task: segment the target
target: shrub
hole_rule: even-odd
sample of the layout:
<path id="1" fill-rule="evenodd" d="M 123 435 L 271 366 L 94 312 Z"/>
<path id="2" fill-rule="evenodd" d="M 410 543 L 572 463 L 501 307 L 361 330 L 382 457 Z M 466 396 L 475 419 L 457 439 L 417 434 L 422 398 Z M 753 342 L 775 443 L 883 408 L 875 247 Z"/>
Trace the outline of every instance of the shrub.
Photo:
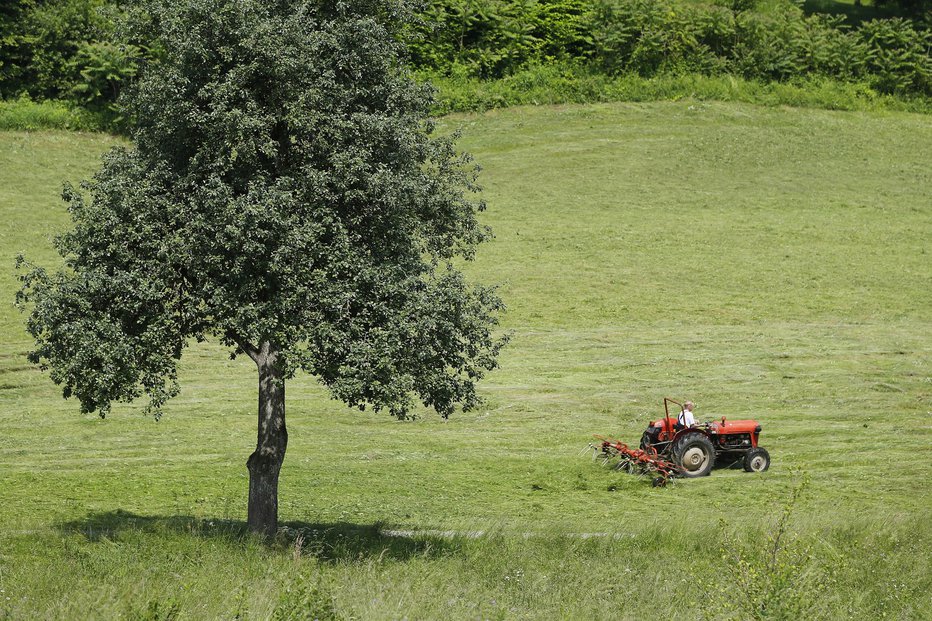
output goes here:
<path id="1" fill-rule="evenodd" d="M 749 79 L 784 81 L 823 76 L 856 82 L 867 81 L 877 90 L 887 93 L 930 93 L 932 32 L 904 19 L 875 20 L 856 30 L 848 29 L 842 18 L 823 15 L 806 16 L 797 5 L 788 1 L 771 3 L 766 10 L 746 10 L 745 3 L 726 0 L 709 5 L 685 3 L 674 0 L 598 0 L 591 19 L 595 66 L 612 76 L 632 72 L 645 77 L 666 73 L 682 74 L 695 72 L 707 75 L 734 73 Z"/>
<path id="2" fill-rule="evenodd" d="M 127 44 L 121 45 L 108 42 L 84 42 L 79 45 L 78 51 L 68 66 L 77 71 L 82 79 L 70 89 L 75 98 L 92 109 L 104 109 L 117 114 L 116 102 L 122 87 L 137 74 L 139 60 L 142 56 L 142 50 L 137 46 Z"/>
<path id="3" fill-rule="evenodd" d="M 914 92 L 932 94 L 932 59 L 929 54 L 932 47 L 932 31 L 915 28 L 910 21 L 899 18 L 881 20 L 873 20 L 863 25 L 859 33 L 868 49 L 867 60 L 868 69 L 875 87 L 884 92 L 891 93 L 903 93 Z"/>
<path id="4" fill-rule="evenodd" d="M 428 7 L 421 27 L 413 32 L 408 45 L 415 65 L 447 72 L 465 70 L 472 76 L 487 78 L 502 77 L 532 64 L 547 60 L 587 57 L 591 51 L 591 40 L 588 30 L 591 0 L 433 0 Z"/>
<path id="5" fill-rule="evenodd" d="M 593 42 L 589 26 L 593 4 L 588 0 L 550 0 L 538 2 L 535 8 L 534 33 L 539 42 L 539 56 L 545 60 L 563 60 L 589 57 L 592 52 Z"/>
<path id="6" fill-rule="evenodd" d="M 50 0 L 43 2 L 18 0 L 0 11 L 0 98 L 10 99 L 25 94 L 34 99 L 68 99 L 95 109 L 108 109 L 112 114 L 116 98 L 123 84 L 135 75 L 138 61 L 142 55 L 142 47 L 119 40 L 117 22 L 125 9 L 117 6 L 114 0 Z"/>
<path id="7" fill-rule="evenodd" d="M 767 79 L 782 80 L 797 74 L 805 67 L 802 39 L 805 33 L 805 29 L 800 10 L 794 6 L 788 6 L 772 13 L 743 12 L 737 16 L 736 34 L 737 42 L 730 52 L 732 64 L 738 73 L 747 77 L 759 77 Z"/>
<path id="8" fill-rule="evenodd" d="M 55 0 L 49 2 L 37 3 L 25 12 L 20 23 L 22 39 L 16 51 L 25 66 L 21 66 L 14 82 L 2 85 L 3 94 L 27 92 L 33 97 L 52 98 L 68 93 L 80 80 L 80 73 L 70 64 L 83 41 L 107 39 L 112 31 L 112 22 L 98 10 L 104 5 L 104 0 Z"/>
<path id="9" fill-rule="evenodd" d="M 28 64 L 28 59 L 24 57 L 24 49 L 28 46 L 29 37 L 24 31 L 24 18 L 33 4 L 32 0 L 8 0 L 0 3 L 0 95 L 4 94 L 4 85 L 20 83 L 24 72 Z"/>
<path id="10" fill-rule="evenodd" d="M 343 618 L 335 607 L 332 594 L 319 578 L 313 579 L 304 575 L 298 574 L 283 589 L 279 601 L 272 614 L 273 621 L 288 621 L 302 619 L 318 621 L 338 621 Z"/>
<path id="11" fill-rule="evenodd" d="M 722 522 L 722 535 L 721 558 L 731 574 L 720 584 L 704 584 L 710 600 L 710 610 L 715 610 L 715 618 L 738 619 L 805 619 L 825 615 L 821 605 L 830 582 L 828 573 L 813 561 L 812 546 L 801 541 L 790 529 L 790 520 L 800 496 L 810 481 L 806 475 L 784 504 L 779 520 L 762 541 L 756 537 L 749 543 L 737 539 L 728 529 L 726 523 Z"/>
<path id="12" fill-rule="evenodd" d="M 818 15 L 807 19 L 807 28 L 801 36 L 801 42 L 806 72 L 818 75 L 834 77 L 847 80 L 861 79 L 865 73 L 870 52 L 868 47 L 857 33 L 844 29 L 842 17 Z"/>
<path id="13" fill-rule="evenodd" d="M 631 74 L 645 78 L 665 75 L 738 76 L 744 79 L 815 85 L 822 78 L 846 81 L 863 90 L 905 97 L 932 95 L 932 32 L 927 25 L 903 19 L 874 20 L 852 30 L 841 17 L 804 14 L 799 0 L 559 0 L 427 0 L 422 22 L 403 34 L 414 67 L 456 83 L 458 95 L 490 107 L 512 99 L 515 92 L 530 92 L 520 84 L 543 80 L 560 91 L 547 95 L 534 85 L 532 100 L 578 98 L 580 85 L 591 91 L 593 71 L 611 79 Z M 34 99 L 64 98 L 110 116 L 111 124 L 120 121 L 115 104 L 119 92 L 135 75 L 142 59 L 156 63 L 143 32 L 121 34 L 141 7 L 116 0 L 8 0 L 0 5 L 0 98 L 13 98 L 24 92 Z M 470 97 L 461 92 L 461 86 L 469 79 L 504 80 Z M 577 79 L 583 66 L 588 77 L 581 84 Z"/>
<path id="14" fill-rule="evenodd" d="M 669 1 L 641 0 L 601 0 L 592 25 L 596 59 L 601 69 L 612 75 L 630 72 L 648 76 L 663 72 L 683 73 L 695 71 L 706 74 L 718 73 L 725 69 L 725 59 L 718 55 L 725 49 L 727 39 L 734 37 L 734 20 L 730 11 L 717 6 L 677 5 Z"/>
<path id="15" fill-rule="evenodd" d="M 499 80 L 481 80 L 455 70 L 452 75 L 422 73 L 421 77 L 432 81 L 439 91 L 437 113 L 482 111 L 506 106 L 614 101 L 701 100 L 737 101 L 771 106 L 784 105 L 845 110 L 898 110 L 925 113 L 932 113 L 932 101 L 928 98 L 884 95 L 862 82 L 847 83 L 829 78 L 803 78 L 790 83 L 766 83 L 738 78 L 730 75 L 704 76 L 700 74 L 670 75 L 643 77 L 631 73 L 612 77 L 580 65 L 549 64 L 532 66 Z"/>
<path id="16" fill-rule="evenodd" d="M 898 8 L 906 15 L 918 19 L 932 19 L 932 3 L 928 0 L 873 0 L 874 4 L 878 6 L 893 6 Z"/>

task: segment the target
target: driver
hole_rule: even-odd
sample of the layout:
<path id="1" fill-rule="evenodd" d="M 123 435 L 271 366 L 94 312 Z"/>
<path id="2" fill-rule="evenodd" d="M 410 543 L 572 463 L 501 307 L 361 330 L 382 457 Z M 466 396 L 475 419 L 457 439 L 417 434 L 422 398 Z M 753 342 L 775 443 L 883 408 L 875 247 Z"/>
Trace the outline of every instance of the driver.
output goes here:
<path id="1" fill-rule="evenodd" d="M 686 401 L 683 406 L 683 408 L 679 414 L 677 420 L 678 425 L 682 425 L 684 427 L 690 427 L 695 426 L 696 422 L 692 412 L 694 405 L 691 401 Z"/>

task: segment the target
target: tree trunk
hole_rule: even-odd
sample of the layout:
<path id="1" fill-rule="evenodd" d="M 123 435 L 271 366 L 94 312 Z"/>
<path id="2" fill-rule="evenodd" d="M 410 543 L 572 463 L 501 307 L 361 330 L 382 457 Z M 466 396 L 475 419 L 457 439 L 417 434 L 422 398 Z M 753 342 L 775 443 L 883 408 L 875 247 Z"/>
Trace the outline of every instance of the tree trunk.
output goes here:
<path id="1" fill-rule="evenodd" d="M 257 363 L 259 375 L 258 418 L 257 447 L 246 463 L 250 474 L 247 524 L 251 532 L 270 537 L 276 534 L 278 526 L 278 481 L 287 446 L 287 432 L 285 422 L 285 389 L 283 373 L 279 365 L 278 349 L 267 341 L 261 343 L 259 348 L 249 353 Z"/>

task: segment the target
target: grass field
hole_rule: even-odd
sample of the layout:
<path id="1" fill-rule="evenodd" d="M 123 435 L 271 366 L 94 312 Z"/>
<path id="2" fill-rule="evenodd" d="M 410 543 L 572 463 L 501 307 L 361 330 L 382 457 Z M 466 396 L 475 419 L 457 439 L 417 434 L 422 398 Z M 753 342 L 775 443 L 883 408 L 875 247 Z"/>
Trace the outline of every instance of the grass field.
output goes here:
<path id="1" fill-rule="evenodd" d="M 245 460 L 255 444 L 255 368 L 211 343 L 190 347 L 183 360 L 181 393 L 158 423 L 141 415 L 141 406 L 118 406 L 107 421 L 84 415 L 23 358 L 29 343 L 11 299 L 17 287 L 12 265 L 16 252 L 50 265 L 50 236 L 68 225 L 59 185 L 88 175 L 113 138 L 86 133 L 0 133 L 0 482 L 0 618 L 196 619 L 337 618 L 347 619 L 850 618 L 932 619 L 932 464 L 932 167 L 932 116 L 847 113 L 684 101 L 673 103 L 511 109 L 444 120 L 481 163 L 494 239 L 467 268 L 478 280 L 501 283 L 512 342 L 482 390 L 486 407 L 445 421 L 427 411 L 412 423 L 345 409 L 307 377 L 288 385 L 290 442 L 281 481 L 281 518 L 290 528 L 270 547 L 242 535 L 247 490 Z M 693 399 L 699 418 L 757 418 L 774 463 L 761 476 L 730 469 L 656 490 L 644 479 L 601 468 L 580 452 L 597 432 L 635 443 L 666 395 Z"/>

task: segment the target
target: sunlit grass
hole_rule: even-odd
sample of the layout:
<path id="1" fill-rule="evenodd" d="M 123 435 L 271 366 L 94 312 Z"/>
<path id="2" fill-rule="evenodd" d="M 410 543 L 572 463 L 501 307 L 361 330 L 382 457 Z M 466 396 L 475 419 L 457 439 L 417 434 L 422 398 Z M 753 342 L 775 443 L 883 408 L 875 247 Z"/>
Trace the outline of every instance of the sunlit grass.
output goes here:
<path id="1" fill-rule="evenodd" d="M 748 617 L 738 575 L 742 561 L 762 572 L 753 586 L 773 595 L 769 618 L 790 618 L 801 601 L 809 618 L 929 618 L 930 571 L 922 560 L 930 548 L 930 408 L 932 333 L 932 174 L 927 161 L 932 139 L 930 116 L 833 112 L 688 102 L 516 109 L 445 119 L 444 129 L 463 128 L 462 144 L 483 164 L 489 222 L 498 235 L 467 268 L 478 280 L 501 283 L 513 341 L 484 387 L 485 408 L 444 421 L 428 412 L 412 423 L 345 409 L 307 377 L 288 385 L 289 450 L 281 481 L 281 516 L 291 529 L 270 548 L 241 535 L 246 499 L 245 460 L 255 443 L 255 369 L 211 343 L 189 349 L 182 363 L 183 392 L 157 424 L 133 406 L 118 407 L 107 421 L 83 415 L 22 358 L 29 345 L 13 303 L 15 253 L 51 265 L 50 236 L 68 225 L 59 183 L 88 175 L 112 138 L 62 133 L 0 133 L 0 295 L 0 430 L 0 617 L 183 618 L 266 618 L 301 606 L 350 618 L 642 618 L 662 601 L 668 618 Z M 635 443 L 665 396 L 691 397 L 700 417 L 757 418 L 774 464 L 763 476 L 728 469 L 658 490 L 641 479 L 599 468 L 582 451 L 595 432 Z M 804 578 L 786 588 L 768 567 L 767 538 L 806 475 L 810 479 L 792 513 L 781 558 Z"/>

